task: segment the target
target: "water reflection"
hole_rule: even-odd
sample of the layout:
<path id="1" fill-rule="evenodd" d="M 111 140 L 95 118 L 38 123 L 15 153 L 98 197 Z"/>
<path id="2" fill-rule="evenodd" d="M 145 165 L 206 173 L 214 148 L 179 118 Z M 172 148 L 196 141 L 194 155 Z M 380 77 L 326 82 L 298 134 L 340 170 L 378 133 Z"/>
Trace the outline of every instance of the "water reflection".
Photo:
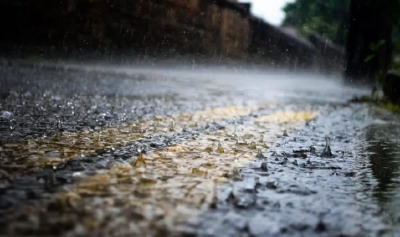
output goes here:
<path id="1" fill-rule="evenodd" d="M 400 223 L 400 147 L 396 141 L 396 135 L 399 134 L 399 127 L 397 127 L 386 125 L 381 125 L 377 126 L 372 126 L 367 129 L 366 134 L 366 138 L 367 144 L 366 149 L 371 167 L 372 175 L 376 179 L 377 183 L 371 192 L 381 208 L 388 223 L 395 227 Z"/>

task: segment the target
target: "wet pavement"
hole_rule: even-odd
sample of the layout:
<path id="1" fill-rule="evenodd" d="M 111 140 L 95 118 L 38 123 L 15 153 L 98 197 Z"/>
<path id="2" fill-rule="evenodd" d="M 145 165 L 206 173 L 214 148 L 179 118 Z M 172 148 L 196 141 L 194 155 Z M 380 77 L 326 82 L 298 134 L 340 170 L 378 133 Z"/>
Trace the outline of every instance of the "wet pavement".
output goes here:
<path id="1" fill-rule="evenodd" d="M 400 192 L 399 149 L 397 138 L 400 128 L 400 121 L 397 116 L 368 105 L 347 102 L 354 96 L 368 94 L 369 90 L 344 87 L 339 79 L 309 74 L 217 69 L 174 69 L 83 66 L 55 67 L 34 67 L 1 65 L 0 73 L 0 236 L 34 235 L 39 236 L 299 236 L 399 236 L 400 209 L 398 203 Z"/>

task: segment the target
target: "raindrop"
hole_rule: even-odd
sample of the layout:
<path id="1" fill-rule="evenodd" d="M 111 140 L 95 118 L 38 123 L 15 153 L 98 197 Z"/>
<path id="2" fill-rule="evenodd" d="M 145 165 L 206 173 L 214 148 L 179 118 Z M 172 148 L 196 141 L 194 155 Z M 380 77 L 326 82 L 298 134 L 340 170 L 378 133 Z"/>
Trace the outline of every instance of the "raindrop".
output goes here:
<path id="1" fill-rule="evenodd" d="M 307 164 L 311 164 L 311 161 L 309 157 L 307 160 Z"/>
<path id="2" fill-rule="evenodd" d="M 330 144 L 330 138 L 328 135 L 325 139 L 326 142 L 325 147 L 323 151 L 320 156 L 325 158 L 329 158 L 333 157 L 333 155 L 331 151 Z"/>
<path id="3" fill-rule="evenodd" d="M 268 172 L 266 171 L 268 171 L 267 162 L 263 162 L 261 165 L 261 167 L 260 167 L 262 171 Z"/>
<path id="4" fill-rule="evenodd" d="M 288 159 L 285 153 L 284 155 L 283 153 L 284 157 L 282 164 L 286 165 L 288 161 Z"/>
<path id="5" fill-rule="evenodd" d="M 11 132 L 15 131 L 16 125 L 16 123 L 14 119 L 10 119 L 9 122 L 9 127 L 11 131 Z"/>
<path id="6" fill-rule="evenodd" d="M 284 137 L 288 137 L 288 135 L 287 130 L 284 130 L 283 135 Z"/>
<path id="7" fill-rule="evenodd" d="M 296 159 L 293 161 L 293 165 L 299 166 L 298 165 L 298 163 Z"/>
<path id="8" fill-rule="evenodd" d="M 233 120 L 234 126 L 234 130 L 232 134 L 232 137 L 237 137 L 237 133 L 236 135 L 237 129 L 237 122 L 235 118 Z"/>
<path id="9" fill-rule="evenodd" d="M 220 154 L 225 153 L 225 152 L 220 142 L 218 142 L 218 149 L 217 147 L 216 152 Z"/>
<path id="10" fill-rule="evenodd" d="M 63 125 L 61 120 L 59 118 L 57 121 L 57 125 L 56 125 L 58 132 L 61 132 L 63 129 Z"/>
<path id="11" fill-rule="evenodd" d="M 253 150 L 257 149 L 256 144 L 254 141 L 250 143 L 249 148 L 251 149 L 255 149 Z"/>
<path id="12" fill-rule="evenodd" d="M 259 142 L 262 143 L 264 142 L 264 135 L 260 135 Z"/>
<path id="13" fill-rule="evenodd" d="M 157 131 L 158 125 L 159 127 L 159 123 L 156 119 L 156 121 L 154 121 L 153 130 L 154 133 L 158 132 Z"/>
<path id="14" fill-rule="evenodd" d="M 174 132 L 175 130 L 175 123 L 173 119 L 171 119 L 170 122 L 169 127 L 169 131 Z"/>
<path id="15" fill-rule="evenodd" d="M 145 147 L 138 146 L 137 148 L 138 156 L 137 158 L 133 160 L 132 165 L 135 167 L 141 167 L 146 166 L 146 162 L 143 156 L 144 150 Z"/>
<path id="16" fill-rule="evenodd" d="M 257 158 L 265 158 L 265 157 L 262 152 L 261 149 L 258 149 L 258 151 L 256 157 Z"/>
<path id="17" fill-rule="evenodd" d="M 93 142 L 93 144 L 95 147 L 99 147 L 100 145 L 101 138 L 101 134 L 102 133 L 98 132 L 96 140 Z"/>

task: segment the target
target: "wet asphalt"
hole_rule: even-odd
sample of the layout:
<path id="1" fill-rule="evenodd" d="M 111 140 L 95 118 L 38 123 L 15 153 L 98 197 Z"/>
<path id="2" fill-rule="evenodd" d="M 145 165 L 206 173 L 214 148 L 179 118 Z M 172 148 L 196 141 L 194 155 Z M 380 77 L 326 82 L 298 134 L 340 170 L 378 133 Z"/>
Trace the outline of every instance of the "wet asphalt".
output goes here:
<path id="1" fill-rule="evenodd" d="M 366 89 L 345 87 L 339 78 L 302 73 L 268 72 L 257 70 L 242 70 L 202 68 L 198 69 L 146 68 L 99 66 L 85 67 L 79 66 L 66 68 L 65 66 L 29 67 L 18 65 L 1 65 L 0 70 L 0 217 L 0 236 L 34 235 L 39 236 L 268 236 L 399 236 L 400 209 L 397 204 L 400 193 L 399 148 L 397 141 L 400 122 L 397 116 L 368 105 L 347 102 L 354 96 L 370 93 Z M 202 201 L 200 206 L 188 202 L 189 197 L 180 201 L 183 205 L 169 204 L 171 197 L 147 203 L 153 196 L 131 195 L 140 189 L 128 184 L 129 194 L 107 195 L 98 192 L 79 199 L 84 211 L 71 210 L 71 200 L 61 204 L 56 197 L 61 191 L 69 189 L 85 177 L 96 176 L 100 170 L 107 172 L 117 164 L 126 165 L 136 159 L 143 147 L 145 157 L 177 145 L 188 144 L 193 140 L 211 140 L 211 135 L 226 142 L 222 144 L 226 149 L 231 146 L 225 135 L 218 135 L 221 130 L 237 130 L 239 144 L 241 128 L 244 135 L 253 128 L 270 137 L 260 156 L 250 153 L 253 158 L 229 175 L 224 175 L 225 180 L 216 186 L 211 201 Z M 97 131 L 153 120 L 159 116 L 174 117 L 177 129 L 171 129 L 167 121 L 165 127 L 169 133 L 150 133 L 145 131 L 136 139 L 126 138 L 124 142 L 102 147 L 93 142 L 81 147 L 79 152 L 72 151 L 69 158 L 64 160 L 51 149 L 39 151 L 43 146 L 35 146 L 50 139 L 61 147 L 64 134 L 83 133 L 82 139 Z M 179 114 L 233 106 L 247 107 L 255 103 L 272 104 L 274 106 L 260 106 L 248 113 L 222 117 L 212 122 L 202 123 L 205 118 L 200 117 L 194 126 L 187 127 L 180 124 Z M 316 111 L 318 115 L 310 120 L 295 123 L 285 132 L 285 123 L 254 124 L 257 118 L 283 111 Z M 133 201 L 140 207 L 134 214 L 115 204 L 119 198 L 124 202 Z M 184 221 L 167 221 L 176 211 L 165 210 L 187 208 L 175 217 Z M 42 156 L 52 158 L 53 164 L 40 162 Z M 147 172 L 152 166 L 147 165 L 144 171 L 130 174 L 134 177 Z M 101 220 L 101 226 L 85 221 L 89 219 Z M 162 204 L 166 205 L 163 215 L 156 209 Z M 173 188 L 174 192 L 183 193 L 184 188 Z M 120 136 L 122 132 L 110 133 L 109 137 Z M 40 160 L 32 165 L 26 165 L 34 158 Z M 330 142 L 330 151 L 326 150 L 327 136 Z M 188 163 L 196 162 L 187 154 Z M 206 182 L 208 176 L 199 182 Z M 139 127 L 144 130 L 151 128 Z"/>

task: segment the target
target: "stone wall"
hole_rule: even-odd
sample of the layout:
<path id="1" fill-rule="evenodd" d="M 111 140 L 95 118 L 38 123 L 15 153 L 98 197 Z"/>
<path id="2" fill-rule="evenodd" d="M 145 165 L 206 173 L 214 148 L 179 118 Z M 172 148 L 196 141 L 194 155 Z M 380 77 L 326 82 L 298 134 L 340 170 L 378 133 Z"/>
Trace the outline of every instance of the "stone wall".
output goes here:
<path id="1" fill-rule="evenodd" d="M 224 63 L 235 60 L 266 65 L 281 68 L 290 68 L 315 69 L 321 61 L 316 59 L 328 56 L 320 53 L 321 49 L 306 41 L 300 39 L 251 16 L 249 4 L 242 4 L 235 1 L 217 0 L 66 0 L 62 1 L 46 0 L 1 0 L 0 5 L 0 24 L 4 37 L 0 41 L 3 55 L 10 52 L 22 55 L 37 54 L 52 54 L 58 57 L 73 57 L 77 55 L 91 55 L 95 57 L 125 57 L 129 60 L 135 57 L 145 59 L 173 59 L 188 55 L 197 60 L 201 59 Z"/>

